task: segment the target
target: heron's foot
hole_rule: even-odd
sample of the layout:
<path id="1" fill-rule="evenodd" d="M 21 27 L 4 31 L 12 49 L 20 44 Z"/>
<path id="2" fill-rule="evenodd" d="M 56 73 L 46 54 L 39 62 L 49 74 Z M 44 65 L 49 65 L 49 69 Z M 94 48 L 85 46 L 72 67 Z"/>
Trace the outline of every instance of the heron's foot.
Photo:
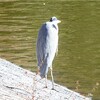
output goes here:
<path id="1" fill-rule="evenodd" d="M 42 88 L 48 88 L 47 85 Z"/>
<path id="2" fill-rule="evenodd" d="M 52 89 L 53 90 L 55 90 L 53 86 Z"/>

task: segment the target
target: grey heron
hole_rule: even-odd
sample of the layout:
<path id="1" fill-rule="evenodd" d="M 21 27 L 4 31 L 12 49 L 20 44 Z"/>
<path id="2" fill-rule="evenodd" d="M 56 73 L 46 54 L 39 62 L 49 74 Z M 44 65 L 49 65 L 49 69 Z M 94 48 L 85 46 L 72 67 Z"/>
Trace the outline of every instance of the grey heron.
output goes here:
<path id="1" fill-rule="evenodd" d="M 38 70 L 39 73 L 42 78 L 46 78 L 47 81 L 47 76 L 48 70 L 50 67 L 51 71 L 52 85 L 52 89 L 54 89 L 54 81 L 52 71 L 52 63 L 54 59 L 56 52 L 57 54 L 58 48 L 58 29 L 59 31 L 58 27 L 58 23 L 62 22 L 55 17 L 53 17 L 49 19 L 51 20 L 46 22 L 41 26 L 41 27 L 38 34 L 37 43 L 37 50 L 36 48 L 37 54 Z"/>

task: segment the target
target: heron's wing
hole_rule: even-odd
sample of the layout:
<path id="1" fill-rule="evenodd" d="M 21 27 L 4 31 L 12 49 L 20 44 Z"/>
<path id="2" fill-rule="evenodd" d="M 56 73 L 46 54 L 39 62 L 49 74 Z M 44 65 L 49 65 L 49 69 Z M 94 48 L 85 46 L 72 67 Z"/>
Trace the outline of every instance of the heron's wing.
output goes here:
<path id="1" fill-rule="evenodd" d="M 47 25 L 43 24 L 40 30 L 39 30 L 37 42 L 37 56 L 38 62 L 38 66 L 41 66 L 42 62 L 44 62 L 45 57 L 46 59 L 47 54 L 45 48 L 46 50 L 46 41 L 47 33 L 46 26 Z"/>

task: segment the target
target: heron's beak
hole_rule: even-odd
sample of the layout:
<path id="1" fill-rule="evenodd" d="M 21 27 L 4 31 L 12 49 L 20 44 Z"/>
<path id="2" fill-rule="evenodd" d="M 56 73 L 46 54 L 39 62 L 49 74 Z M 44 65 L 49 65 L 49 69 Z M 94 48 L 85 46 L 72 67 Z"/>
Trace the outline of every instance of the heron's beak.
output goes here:
<path id="1" fill-rule="evenodd" d="M 57 23 L 61 23 L 61 21 L 59 20 L 57 20 Z"/>

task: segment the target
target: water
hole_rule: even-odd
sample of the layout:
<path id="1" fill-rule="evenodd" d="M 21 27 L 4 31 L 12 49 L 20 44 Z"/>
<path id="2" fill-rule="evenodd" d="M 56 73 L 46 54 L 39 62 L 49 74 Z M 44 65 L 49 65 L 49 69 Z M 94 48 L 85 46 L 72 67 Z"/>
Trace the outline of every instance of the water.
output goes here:
<path id="1" fill-rule="evenodd" d="M 98 1 L 87 1 L 55 0 L 48 0 L 50 1 L 44 0 L 0 0 L 0 57 L 6 59 L 23 67 L 32 71 L 36 71 L 37 67 L 36 66 L 36 41 L 38 30 L 43 22 L 47 21 L 50 17 L 55 15 L 56 17 L 62 21 L 62 22 L 59 26 L 59 53 L 57 57 L 55 59 L 53 64 L 54 72 L 55 82 L 60 84 L 66 86 L 71 89 L 79 92 L 82 94 L 87 95 L 88 93 L 92 93 L 93 95 L 93 99 L 96 100 L 100 100 L 100 46 L 100 2 Z"/>

